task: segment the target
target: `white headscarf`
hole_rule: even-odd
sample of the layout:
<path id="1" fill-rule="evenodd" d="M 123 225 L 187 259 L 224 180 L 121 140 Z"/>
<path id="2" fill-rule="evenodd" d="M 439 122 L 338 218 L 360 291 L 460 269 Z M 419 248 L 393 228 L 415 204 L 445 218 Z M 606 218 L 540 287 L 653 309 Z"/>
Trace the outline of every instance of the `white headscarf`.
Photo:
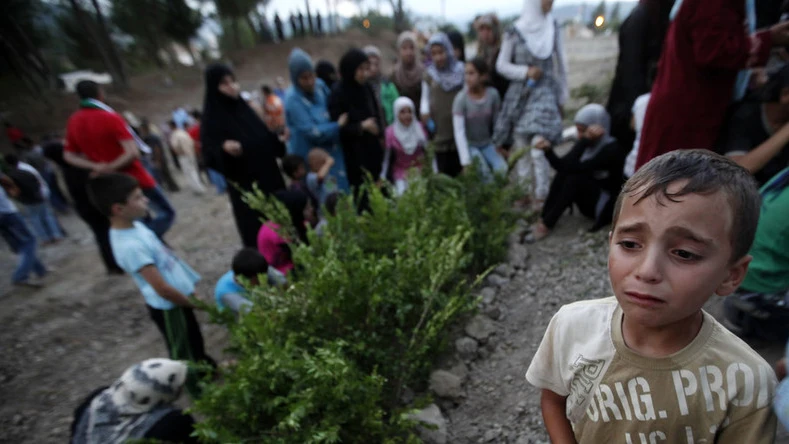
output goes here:
<path id="1" fill-rule="evenodd" d="M 549 11 L 546 15 L 542 9 L 542 4 L 541 0 L 525 0 L 521 16 L 514 24 L 515 28 L 519 31 L 524 40 L 530 52 L 536 57 L 540 59 L 546 59 L 551 56 L 554 48 L 555 36 L 556 31 L 554 18 Z"/>
<path id="2" fill-rule="evenodd" d="M 404 152 L 408 155 L 412 155 L 420 145 L 423 146 L 426 144 L 426 137 L 422 128 L 416 119 L 415 106 L 412 100 L 407 97 L 400 97 L 395 100 L 393 108 L 395 118 L 394 125 L 394 135 L 401 145 Z M 410 126 L 405 126 L 399 121 L 399 112 L 406 107 L 411 109 L 414 118 Z"/>

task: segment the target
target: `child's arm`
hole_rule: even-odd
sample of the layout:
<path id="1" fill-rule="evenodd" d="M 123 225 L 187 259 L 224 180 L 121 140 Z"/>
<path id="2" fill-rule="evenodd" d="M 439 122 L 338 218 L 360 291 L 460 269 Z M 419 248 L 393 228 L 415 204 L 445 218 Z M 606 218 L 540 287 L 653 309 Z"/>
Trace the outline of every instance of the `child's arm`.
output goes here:
<path id="1" fill-rule="evenodd" d="M 548 389 L 542 389 L 541 400 L 541 408 L 545 425 L 550 437 L 552 443 L 557 444 L 575 444 L 576 442 L 572 427 L 566 415 L 566 401 L 567 397 L 559 395 Z"/>
<path id="2" fill-rule="evenodd" d="M 158 269 L 155 265 L 151 264 L 143 267 L 139 270 L 139 273 L 148 284 L 150 284 L 159 296 L 179 306 L 189 308 L 194 308 L 188 296 L 185 295 L 165 281 Z"/>
<path id="3" fill-rule="evenodd" d="M 335 162 L 333 157 L 329 156 L 317 173 L 317 176 L 319 184 L 322 184 L 329 173 Z"/>

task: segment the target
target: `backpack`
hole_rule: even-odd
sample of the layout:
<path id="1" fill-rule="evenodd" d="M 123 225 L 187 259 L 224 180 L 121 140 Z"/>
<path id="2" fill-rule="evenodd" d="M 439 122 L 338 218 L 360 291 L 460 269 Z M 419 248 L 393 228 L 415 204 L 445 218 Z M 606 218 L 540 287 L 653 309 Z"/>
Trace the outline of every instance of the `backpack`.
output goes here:
<path id="1" fill-rule="evenodd" d="M 21 193 L 16 198 L 16 200 L 25 205 L 33 205 L 43 203 L 44 199 L 41 190 L 40 184 L 38 180 L 32 173 L 15 168 L 8 171 L 8 175 L 19 189 Z"/>

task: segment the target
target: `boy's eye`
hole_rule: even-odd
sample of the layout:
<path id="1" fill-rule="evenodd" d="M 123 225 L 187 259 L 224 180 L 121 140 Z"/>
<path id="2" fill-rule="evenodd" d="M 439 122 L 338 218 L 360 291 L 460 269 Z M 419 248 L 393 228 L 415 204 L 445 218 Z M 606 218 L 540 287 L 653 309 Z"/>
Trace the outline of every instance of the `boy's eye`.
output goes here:
<path id="1" fill-rule="evenodd" d="M 680 258 L 684 260 L 695 260 L 700 258 L 700 256 L 698 255 L 685 250 L 674 250 L 674 254 Z"/>
<path id="2" fill-rule="evenodd" d="M 624 240 L 617 243 L 619 245 L 625 249 L 634 249 L 638 247 L 638 245 L 635 241 Z"/>

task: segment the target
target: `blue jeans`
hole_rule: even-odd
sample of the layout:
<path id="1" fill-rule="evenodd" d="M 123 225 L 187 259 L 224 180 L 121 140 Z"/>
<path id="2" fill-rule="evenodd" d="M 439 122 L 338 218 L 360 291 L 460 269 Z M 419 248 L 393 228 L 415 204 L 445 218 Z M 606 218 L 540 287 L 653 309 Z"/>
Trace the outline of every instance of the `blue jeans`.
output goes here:
<path id="1" fill-rule="evenodd" d="M 46 269 L 36 255 L 36 240 L 34 236 L 30 231 L 21 216 L 17 213 L 0 214 L 0 234 L 5 239 L 12 251 L 20 255 L 20 260 L 18 265 L 12 276 L 12 281 L 15 283 L 26 281 L 29 277 L 30 273 L 33 272 L 43 277 L 47 273 Z"/>
<path id="2" fill-rule="evenodd" d="M 210 182 L 215 186 L 217 190 L 217 194 L 225 194 L 227 187 L 226 181 L 223 175 L 217 171 L 213 169 L 208 168 L 207 171 L 209 178 Z"/>
<path id="3" fill-rule="evenodd" d="M 469 152 L 472 162 L 476 159 L 478 159 L 479 168 L 484 180 L 490 181 L 495 173 L 503 175 L 507 173 L 508 167 L 507 163 L 503 157 L 496 151 L 495 146 L 491 144 L 483 147 L 479 147 L 469 146 Z"/>
<path id="4" fill-rule="evenodd" d="M 175 211 L 162 191 L 158 186 L 154 188 L 143 189 L 143 194 L 148 198 L 150 211 L 148 216 L 142 220 L 150 229 L 160 238 L 170 229 L 175 219 Z"/>
<path id="5" fill-rule="evenodd" d="M 22 211 L 27 223 L 32 230 L 38 240 L 44 242 L 49 242 L 61 239 L 65 236 L 63 233 L 53 211 L 47 202 L 31 205 L 22 205 Z"/>

